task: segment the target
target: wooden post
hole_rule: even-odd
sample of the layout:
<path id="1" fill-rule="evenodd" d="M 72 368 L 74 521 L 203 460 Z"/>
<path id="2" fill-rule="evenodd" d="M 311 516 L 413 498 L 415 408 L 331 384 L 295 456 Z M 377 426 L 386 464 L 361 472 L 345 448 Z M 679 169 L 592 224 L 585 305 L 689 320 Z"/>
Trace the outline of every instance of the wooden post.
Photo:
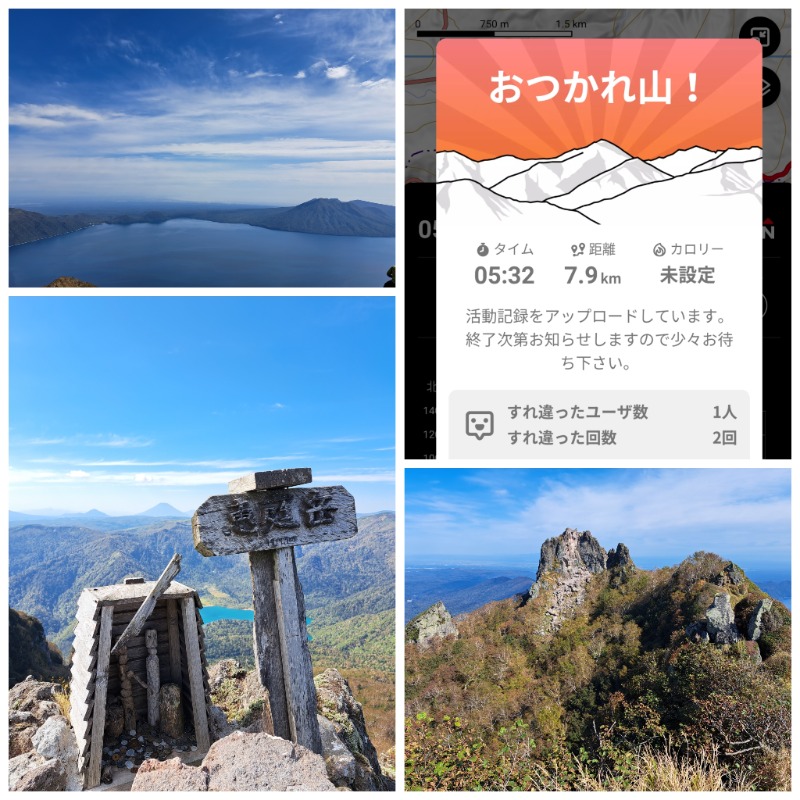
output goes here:
<path id="1" fill-rule="evenodd" d="M 198 638 L 194 599 L 188 596 L 182 600 L 184 635 L 187 664 L 190 686 L 194 724 L 198 750 L 205 752 L 210 748 L 210 737 L 208 725 L 207 706 L 202 671 L 202 663 Z"/>
<path id="2" fill-rule="evenodd" d="M 311 481 L 311 470 L 304 468 L 258 473 L 238 479 L 228 485 L 233 494 L 211 497 L 197 509 L 192 521 L 195 547 L 204 557 L 249 552 L 254 599 L 254 647 L 261 684 L 268 690 L 275 734 L 292 740 L 317 753 L 323 752 L 316 714 L 316 693 L 307 638 L 304 601 L 297 575 L 293 546 L 349 538 L 358 533 L 353 497 L 341 486 L 295 489 L 287 487 Z"/>
<path id="3" fill-rule="evenodd" d="M 124 631 L 117 640 L 111 652 L 112 656 L 122 648 L 126 646 L 128 641 L 138 635 L 155 607 L 158 600 L 167 589 L 173 578 L 180 572 L 181 555 L 176 553 L 172 558 L 163 572 Z"/>
<path id="4" fill-rule="evenodd" d="M 149 629 L 145 632 L 146 648 L 148 654 L 146 658 L 146 681 L 144 681 L 132 671 L 128 672 L 129 677 L 133 679 L 147 691 L 147 704 L 148 724 L 154 728 L 158 728 L 160 712 L 160 667 L 157 649 L 157 630 Z"/>
<path id="5" fill-rule="evenodd" d="M 169 658 L 171 682 L 176 684 L 181 685 L 182 681 L 182 677 L 180 647 L 180 641 L 177 604 L 176 600 L 167 600 L 168 628 Z"/>
<path id="6" fill-rule="evenodd" d="M 261 685 L 267 689 L 273 725 L 273 735 L 286 739 L 292 739 L 285 687 L 285 679 L 280 644 L 280 635 L 273 587 L 274 565 L 271 551 L 256 551 L 249 554 L 253 591 L 254 621 L 253 625 L 254 637 L 254 654 Z"/>
<path id="7" fill-rule="evenodd" d="M 104 606 L 101 611 L 100 630 L 98 646 L 94 693 L 94 704 L 91 737 L 89 766 L 86 777 L 86 788 L 93 788 L 99 785 L 100 781 L 102 751 L 105 725 L 107 690 L 108 686 L 111 643 L 111 630 L 114 610 L 112 606 Z"/>
<path id="8" fill-rule="evenodd" d="M 280 638 L 280 645 L 292 740 L 317 753 L 322 753 L 321 739 L 316 714 L 316 695 L 304 618 L 301 625 L 300 610 L 298 604 L 298 585 L 296 581 L 296 567 L 293 547 L 273 550 L 274 572 L 273 582 Z"/>

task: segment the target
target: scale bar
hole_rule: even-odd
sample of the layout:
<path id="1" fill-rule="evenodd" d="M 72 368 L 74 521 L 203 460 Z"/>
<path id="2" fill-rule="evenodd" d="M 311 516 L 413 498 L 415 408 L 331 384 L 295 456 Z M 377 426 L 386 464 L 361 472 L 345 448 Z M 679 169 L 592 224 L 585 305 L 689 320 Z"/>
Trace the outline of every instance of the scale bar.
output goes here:
<path id="1" fill-rule="evenodd" d="M 417 30 L 416 34 L 418 38 L 531 38 L 570 38 L 574 35 L 572 30 L 550 30 L 528 31 L 491 30 L 471 31 L 427 30 Z"/>

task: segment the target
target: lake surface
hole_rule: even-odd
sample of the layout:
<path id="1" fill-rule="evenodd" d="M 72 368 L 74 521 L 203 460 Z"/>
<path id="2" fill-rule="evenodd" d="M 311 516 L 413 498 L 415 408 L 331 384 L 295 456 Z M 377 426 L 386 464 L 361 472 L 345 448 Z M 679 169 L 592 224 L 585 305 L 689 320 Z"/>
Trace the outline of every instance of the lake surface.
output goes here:
<path id="1" fill-rule="evenodd" d="M 223 607 L 207 606 L 200 609 L 201 618 L 205 624 L 224 619 L 244 620 L 253 621 L 254 617 L 254 611 L 247 609 L 234 609 Z"/>
<path id="2" fill-rule="evenodd" d="M 200 609 L 201 617 L 204 624 L 226 619 L 254 621 L 254 610 L 234 609 L 223 607 L 208 606 Z M 305 618 L 306 625 L 312 624 L 313 620 L 310 616 Z M 308 641 L 312 641 L 312 636 L 307 634 Z"/>
<path id="3" fill-rule="evenodd" d="M 386 272 L 395 262 L 395 239 L 321 235 L 275 231 L 248 225 L 178 219 L 158 224 L 98 225 L 69 234 L 9 248 L 9 286 L 42 287 L 61 276 L 70 276 L 103 287 L 381 287 L 388 279 Z"/>

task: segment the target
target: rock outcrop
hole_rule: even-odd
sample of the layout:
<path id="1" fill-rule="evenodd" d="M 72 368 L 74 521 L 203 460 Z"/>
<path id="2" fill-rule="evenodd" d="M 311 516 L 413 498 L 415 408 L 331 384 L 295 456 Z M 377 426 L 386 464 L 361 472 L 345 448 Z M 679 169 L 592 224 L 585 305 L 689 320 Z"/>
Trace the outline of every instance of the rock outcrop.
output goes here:
<path id="1" fill-rule="evenodd" d="M 449 636 L 458 636 L 458 629 L 443 602 L 439 601 L 432 606 L 411 620 L 406 626 L 406 639 L 422 647 L 426 647 L 433 641 Z"/>
<path id="2" fill-rule="evenodd" d="M 741 637 L 736 624 L 734 608 L 729 594 L 721 592 L 716 594 L 712 603 L 706 611 L 704 619 L 698 620 L 688 626 L 686 630 L 687 637 L 691 641 L 704 643 L 709 642 L 716 644 L 735 644 Z"/>
<path id="3" fill-rule="evenodd" d="M 152 759 L 144 762 L 134 778 L 131 791 L 325 791 L 335 791 L 335 787 L 328 778 L 324 759 L 301 746 L 270 734 L 237 731 L 214 743 L 199 767 L 184 766 L 178 758 L 163 763 Z"/>
<path id="4" fill-rule="evenodd" d="M 81 791 L 82 781 L 77 770 L 78 749 L 74 734 L 67 719 L 63 716 L 55 698 L 62 690 L 58 684 L 38 681 L 30 675 L 26 680 L 14 686 L 9 692 L 9 789 L 15 791 Z"/>
<path id="5" fill-rule="evenodd" d="M 748 622 L 748 626 L 747 635 L 749 640 L 756 641 L 760 638 L 762 632 L 762 618 L 765 613 L 771 610 L 773 603 L 772 598 L 765 598 L 760 600 L 756 607 L 753 611 Z"/>
<path id="6" fill-rule="evenodd" d="M 35 749 L 31 738 L 48 718 L 59 715 L 61 711 L 54 697 L 63 691 L 61 686 L 55 683 L 38 681 L 29 675 L 25 680 L 12 687 L 9 692 L 9 759 Z"/>
<path id="7" fill-rule="evenodd" d="M 723 587 L 740 586 L 744 587 L 746 584 L 746 580 L 744 572 L 732 562 L 729 562 L 718 575 L 714 578 L 713 582 L 717 585 Z"/>
<path id="8" fill-rule="evenodd" d="M 730 597 L 727 593 L 717 593 L 712 604 L 706 611 L 706 627 L 710 640 L 717 644 L 732 644 L 738 641 L 739 637 L 735 621 L 734 610 L 731 604 Z"/>
<path id="9" fill-rule="evenodd" d="M 374 791 L 394 790 L 394 782 L 382 773 L 377 753 L 367 733 L 362 706 L 355 698 L 347 682 L 337 670 L 330 668 L 315 678 L 318 716 L 323 747 L 323 758 L 328 778 L 337 788 Z M 273 733 L 265 691 L 258 681 L 257 673 L 244 671 L 235 660 L 223 660 L 209 668 L 209 683 L 214 704 L 211 708 L 212 728 L 216 738 L 221 740 L 239 729 L 249 733 Z"/>
<path id="10" fill-rule="evenodd" d="M 621 542 L 617 547 L 606 552 L 590 531 L 581 532 L 568 528 L 559 536 L 546 540 L 542 546 L 536 580 L 523 600 L 523 604 L 538 597 L 543 592 L 547 592 L 547 605 L 545 611 L 547 621 L 543 632 L 557 630 L 563 622 L 584 600 L 588 583 L 597 574 L 613 569 L 622 574 L 635 568 L 627 547 Z"/>
<path id="11" fill-rule="evenodd" d="M 369 738 L 361 704 L 355 698 L 348 683 L 336 669 L 328 669 L 315 678 L 318 712 L 329 724 L 320 724 L 323 740 L 323 752 L 330 779 L 339 787 L 348 788 L 359 791 L 389 791 L 394 789 L 394 782 L 382 774 L 377 752 Z M 344 746 L 353 756 L 352 766 L 339 745 Z"/>

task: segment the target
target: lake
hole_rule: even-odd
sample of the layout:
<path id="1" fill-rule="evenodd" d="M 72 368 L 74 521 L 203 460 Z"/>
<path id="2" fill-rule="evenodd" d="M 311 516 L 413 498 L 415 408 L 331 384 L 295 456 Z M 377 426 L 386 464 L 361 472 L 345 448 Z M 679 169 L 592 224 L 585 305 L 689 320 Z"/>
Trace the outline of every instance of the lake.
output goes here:
<path id="1" fill-rule="evenodd" d="M 254 611 L 247 609 L 235 609 L 223 607 L 208 606 L 200 609 L 201 618 L 204 624 L 226 619 L 254 621 Z M 306 625 L 312 624 L 313 620 L 310 616 L 305 618 Z M 308 641 L 312 641 L 312 637 L 307 634 Z"/>
<path id="2" fill-rule="evenodd" d="M 230 619 L 254 621 L 254 611 L 249 609 L 234 609 L 222 607 L 207 606 L 200 609 L 200 613 L 204 624 L 206 624 L 223 619 Z"/>
<path id="3" fill-rule="evenodd" d="M 382 287 L 387 280 L 386 272 L 395 262 L 395 239 L 321 235 L 275 231 L 248 225 L 219 223 L 197 220 L 177 219 L 158 224 L 98 225 L 69 234 L 9 248 L 9 280 L 12 287 L 42 287 L 61 276 L 70 276 L 103 287 Z"/>

